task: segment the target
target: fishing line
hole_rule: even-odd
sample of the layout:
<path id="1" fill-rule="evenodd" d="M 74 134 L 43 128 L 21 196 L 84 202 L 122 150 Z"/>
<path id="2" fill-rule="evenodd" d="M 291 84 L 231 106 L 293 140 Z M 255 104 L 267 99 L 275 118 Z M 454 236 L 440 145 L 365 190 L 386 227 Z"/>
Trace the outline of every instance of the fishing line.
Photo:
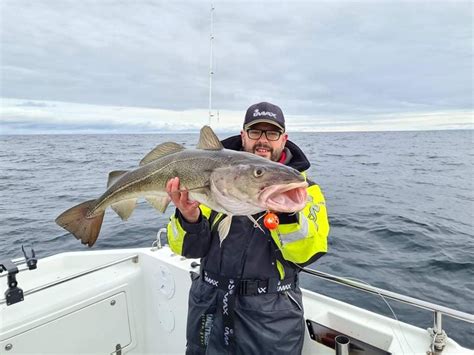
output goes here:
<path id="1" fill-rule="evenodd" d="M 408 340 L 402 327 L 401 326 L 401 322 L 398 318 L 395 312 L 386 299 L 377 289 L 376 287 L 371 285 L 367 282 L 355 278 L 347 277 L 342 277 L 345 279 L 354 281 L 359 282 L 364 284 L 375 288 L 375 291 L 378 296 L 380 296 L 391 312 L 394 318 L 397 322 L 397 324 L 402 335 L 406 343 L 410 349 L 413 354 L 415 353 Z M 311 271 L 310 270 L 312 269 L 307 269 L 295 263 L 291 263 L 294 265 L 302 271 L 311 275 L 312 275 Z M 405 354 L 404 350 L 403 349 L 402 343 L 396 332 L 393 332 L 393 333 L 397 339 L 403 354 Z"/>
<path id="2" fill-rule="evenodd" d="M 69 235 L 71 235 L 75 238 L 77 239 L 72 233 L 67 231 L 67 232 L 64 233 L 56 236 L 51 239 L 51 241 L 54 241 L 61 238 L 65 237 Z"/>
<path id="3" fill-rule="evenodd" d="M 260 229 L 264 234 L 265 232 L 262 228 L 258 222 L 264 217 L 264 214 L 262 215 L 256 220 L 251 215 L 247 216 L 254 224 L 254 228 L 257 228 Z"/>
<path id="4" fill-rule="evenodd" d="M 410 349 L 412 354 L 416 353 L 413 350 L 406 337 L 403 329 L 401 326 L 401 322 L 396 315 L 396 314 L 393 309 L 390 305 L 385 297 L 376 290 L 377 295 L 379 295 L 387 306 L 391 312 L 394 318 L 397 322 L 397 324 L 402 335 L 406 343 Z M 351 280 L 365 284 L 372 287 L 376 287 L 369 284 L 369 283 L 359 279 L 349 277 L 345 277 L 346 279 Z M 403 355 L 404 353 L 402 343 L 399 338 L 396 332 L 392 332 L 396 337 L 398 342 L 399 342 Z"/>

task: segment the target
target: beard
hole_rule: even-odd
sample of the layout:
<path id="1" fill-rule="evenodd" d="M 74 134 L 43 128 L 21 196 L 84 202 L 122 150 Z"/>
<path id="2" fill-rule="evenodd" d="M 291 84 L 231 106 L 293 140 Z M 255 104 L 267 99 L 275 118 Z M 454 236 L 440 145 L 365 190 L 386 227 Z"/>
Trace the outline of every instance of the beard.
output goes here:
<path id="1" fill-rule="evenodd" d="M 265 149 L 269 152 L 270 156 L 269 159 L 276 162 L 278 161 L 281 155 L 282 150 L 276 150 L 271 147 L 271 146 L 264 144 L 258 144 L 258 143 L 252 147 L 251 148 L 246 150 L 248 152 L 258 155 L 257 152 L 258 149 Z"/>

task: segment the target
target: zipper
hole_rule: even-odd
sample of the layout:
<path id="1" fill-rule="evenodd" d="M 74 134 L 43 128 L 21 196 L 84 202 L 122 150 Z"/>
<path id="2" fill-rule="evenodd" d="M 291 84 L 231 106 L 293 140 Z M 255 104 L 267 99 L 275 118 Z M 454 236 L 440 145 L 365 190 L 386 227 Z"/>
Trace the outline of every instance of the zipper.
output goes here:
<path id="1" fill-rule="evenodd" d="M 286 292 L 286 293 L 290 300 L 291 301 L 297 305 L 297 307 L 301 310 L 299 311 L 303 311 L 303 309 L 293 296 L 290 296 L 292 295 L 288 292 Z"/>

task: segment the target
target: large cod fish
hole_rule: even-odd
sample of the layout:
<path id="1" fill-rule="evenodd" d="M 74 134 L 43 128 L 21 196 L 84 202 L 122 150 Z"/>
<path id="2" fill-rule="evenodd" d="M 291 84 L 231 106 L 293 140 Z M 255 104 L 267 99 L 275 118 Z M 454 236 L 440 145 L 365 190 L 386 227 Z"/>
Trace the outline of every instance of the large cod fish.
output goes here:
<path id="1" fill-rule="evenodd" d="M 138 168 L 131 171 L 114 171 L 109 174 L 107 189 L 99 198 L 82 203 L 67 210 L 57 217 L 56 223 L 71 233 L 84 244 L 91 247 L 98 238 L 106 208 L 110 206 L 123 220 L 127 220 L 135 208 L 138 197 L 142 197 L 163 214 L 170 202 L 166 189 L 167 180 L 179 176 L 181 189 L 189 191 L 189 198 L 227 215 L 219 225 L 218 231 L 221 243 L 228 234 L 232 216 L 247 216 L 254 221 L 250 215 L 264 211 L 285 212 L 295 212 L 304 208 L 307 199 L 305 178 L 297 170 L 250 153 L 225 149 L 213 131 L 209 126 L 204 126 L 201 130 L 197 149 L 186 149 L 181 145 L 172 142 L 160 144 L 142 159 Z"/>

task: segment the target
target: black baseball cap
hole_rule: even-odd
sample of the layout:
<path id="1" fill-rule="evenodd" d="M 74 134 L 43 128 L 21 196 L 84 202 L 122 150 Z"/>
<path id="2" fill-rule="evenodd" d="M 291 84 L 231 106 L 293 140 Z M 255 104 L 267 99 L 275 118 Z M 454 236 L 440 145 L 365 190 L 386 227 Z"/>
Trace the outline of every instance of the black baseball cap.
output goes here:
<path id="1" fill-rule="evenodd" d="M 285 121 L 283 113 L 279 106 L 266 102 L 260 102 L 249 107 L 246 113 L 243 127 L 245 131 L 250 127 L 255 124 L 264 122 L 269 123 L 276 126 L 283 132 L 285 131 Z"/>

